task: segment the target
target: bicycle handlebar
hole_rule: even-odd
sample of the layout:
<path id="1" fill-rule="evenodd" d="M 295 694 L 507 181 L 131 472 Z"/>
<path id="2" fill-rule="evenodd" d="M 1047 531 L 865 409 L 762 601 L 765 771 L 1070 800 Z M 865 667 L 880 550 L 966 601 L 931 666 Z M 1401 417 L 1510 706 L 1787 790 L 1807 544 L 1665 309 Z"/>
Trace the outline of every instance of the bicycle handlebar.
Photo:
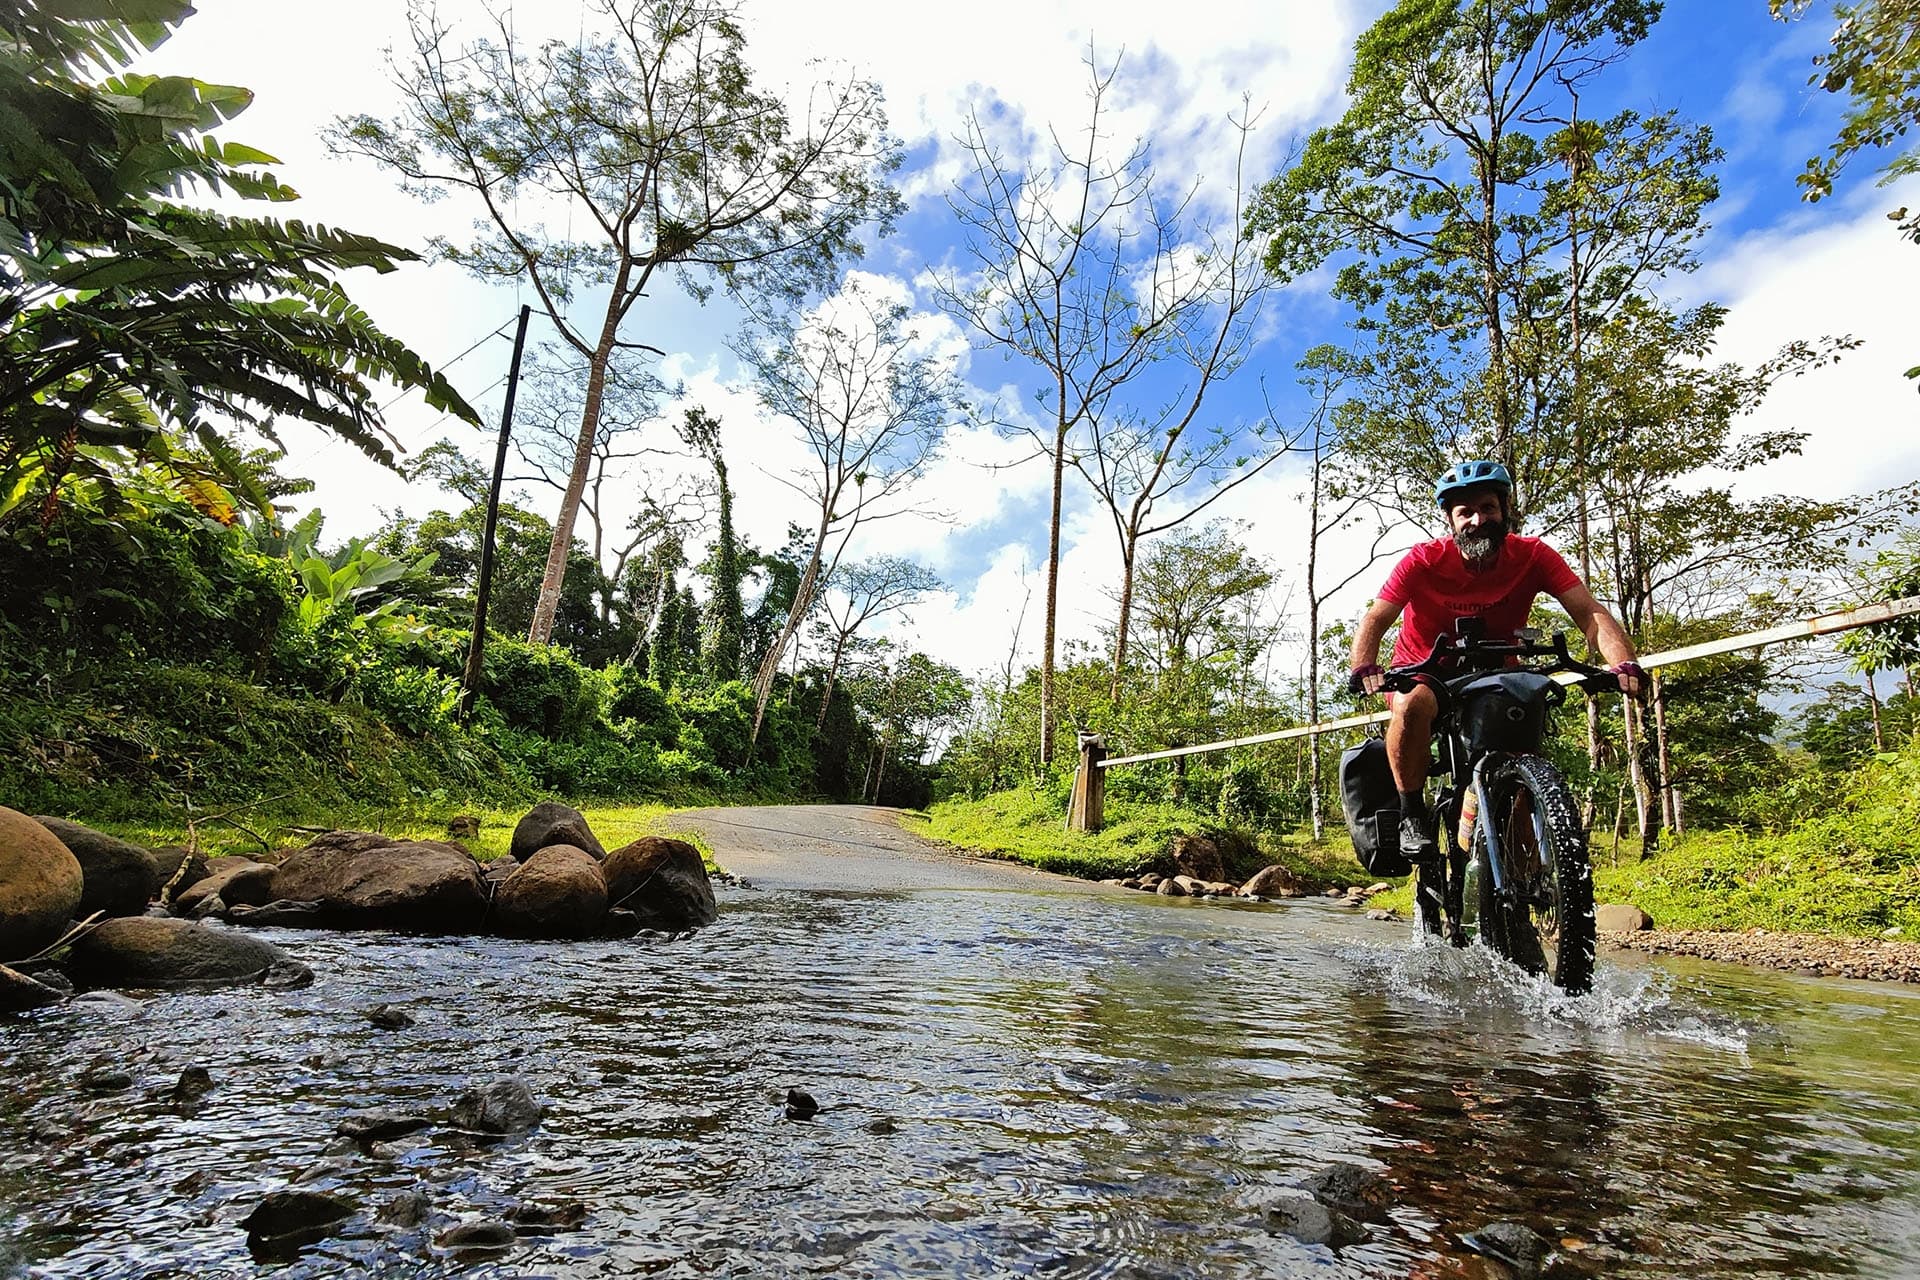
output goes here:
<path id="1" fill-rule="evenodd" d="M 1566 632 L 1556 632 L 1550 645 L 1527 641 L 1488 641 L 1475 636 L 1440 635 L 1427 657 L 1417 663 L 1390 668 L 1383 672 L 1382 692 L 1409 692 L 1419 684 L 1415 677 L 1460 674 L 1449 669 L 1471 657 L 1526 658 L 1550 658 L 1554 661 L 1548 666 L 1525 668 L 1544 674 L 1565 670 L 1579 674 L 1577 685 L 1589 693 L 1619 692 L 1618 676 L 1611 671 L 1573 658 L 1568 648 Z"/>

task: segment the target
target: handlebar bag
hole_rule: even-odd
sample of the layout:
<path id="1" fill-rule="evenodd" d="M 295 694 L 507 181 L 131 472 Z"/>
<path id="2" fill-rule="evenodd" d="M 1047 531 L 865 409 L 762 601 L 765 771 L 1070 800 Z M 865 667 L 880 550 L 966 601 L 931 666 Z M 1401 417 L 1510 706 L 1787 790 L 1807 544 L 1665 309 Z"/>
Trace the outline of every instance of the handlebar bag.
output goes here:
<path id="1" fill-rule="evenodd" d="M 1410 874 L 1412 866 L 1401 853 L 1398 837 L 1399 810 L 1398 801 L 1384 740 L 1371 738 L 1343 752 L 1339 769 L 1343 810 L 1357 858 L 1370 874 L 1387 878 Z"/>
<path id="2" fill-rule="evenodd" d="M 1459 717 L 1461 732 L 1472 752 L 1498 751 L 1527 753 L 1539 751 L 1546 732 L 1548 711 L 1564 698 L 1564 690 L 1547 676 L 1531 671 L 1506 671 L 1480 677 L 1454 689 L 1461 706 Z"/>

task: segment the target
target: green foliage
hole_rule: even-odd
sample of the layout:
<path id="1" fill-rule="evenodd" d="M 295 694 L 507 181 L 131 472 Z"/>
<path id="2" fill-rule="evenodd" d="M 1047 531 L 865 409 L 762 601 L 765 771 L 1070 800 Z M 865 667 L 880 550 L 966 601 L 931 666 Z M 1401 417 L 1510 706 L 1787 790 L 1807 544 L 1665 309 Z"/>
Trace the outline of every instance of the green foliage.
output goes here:
<path id="1" fill-rule="evenodd" d="M 167 468 L 230 522 L 227 488 L 263 507 L 246 485 L 242 462 L 213 421 L 245 423 L 269 432 L 278 416 L 310 420 L 389 464 L 392 456 L 379 433 L 376 379 L 423 390 L 432 405 L 475 421 L 473 408 L 415 353 L 383 332 L 341 289 L 336 274 L 361 265 L 385 272 L 416 256 L 375 239 L 318 226 L 190 209 L 172 201 L 188 189 L 276 202 L 295 197 L 263 166 L 273 157 L 208 134 L 250 104 L 249 91 L 185 78 L 119 74 L 94 85 L 86 77 L 122 66 L 193 12 L 184 2 L 132 0 L 48 12 L 10 2 L 0 5 L 0 267 L 10 286 L 0 301 L 0 524 L 37 502 L 44 522 L 70 479 L 108 484 L 130 456 Z"/>
<path id="2" fill-rule="evenodd" d="M 1783 825 L 1771 832 L 1718 831 L 1692 834 L 1667 846 L 1651 861 L 1596 867 L 1596 889 L 1603 901 L 1630 901 L 1648 911 L 1662 927 L 1724 929 L 1765 928 L 1874 936 L 1895 927 L 1906 937 L 1920 937 L 1920 745 L 1912 743 L 1900 751 L 1872 759 L 1851 775 L 1806 774 L 1785 783 L 1774 807 Z"/>

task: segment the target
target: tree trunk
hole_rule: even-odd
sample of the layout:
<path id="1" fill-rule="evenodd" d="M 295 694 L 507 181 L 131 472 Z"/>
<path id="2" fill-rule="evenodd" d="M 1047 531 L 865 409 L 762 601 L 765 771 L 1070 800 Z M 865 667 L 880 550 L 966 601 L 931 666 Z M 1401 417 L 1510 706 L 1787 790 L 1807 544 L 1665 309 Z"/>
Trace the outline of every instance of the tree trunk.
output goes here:
<path id="1" fill-rule="evenodd" d="M 755 710 L 750 739 L 750 747 L 756 744 L 763 724 L 765 709 L 786 650 L 811 602 L 818 581 L 822 548 L 826 539 L 831 516 L 824 512 L 814 546 L 787 617 L 775 641 L 764 656 L 755 677 Z"/>
<path id="2" fill-rule="evenodd" d="M 1643 705 L 1636 699 L 1625 699 L 1623 704 L 1628 766 L 1636 801 L 1636 820 L 1642 841 L 1641 860 L 1652 857 L 1657 850 L 1662 816 L 1660 800 L 1650 767 L 1651 745 L 1647 742 Z"/>
<path id="3" fill-rule="evenodd" d="M 1865 685 L 1869 700 L 1874 742 L 1876 752 L 1886 752 L 1886 748 L 1882 717 L 1882 705 L 1878 695 L 1873 671 L 1869 669 L 1865 673 Z"/>
<path id="4" fill-rule="evenodd" d="M 1318 692 L 1319 660 L 1319 603 L 1316 578 L 1321 484 L 1321 442 L 1316 434 L 1310 489 L 1306 584 L 1309 615 L 1308 622 L 1307 724 L 1319 724 L 1320 714 Z M 1322 773 L 1321 739 L 1319 734 L 1309 734 L 1307 744 L 1310 830 L 1316 844 L 1325 839 L 1325 820 L 1321 803 Z"/>
<path id="5" fill-rule="evenodd" d="M 1673 779 L 1669 736 L 1668 731 L 1664 682 L 1659 672 L 1651 674 L 1651 702 L 1653 706 L 1660 790 L 1664 823 L 1676 836 L 1684 834 L 1679 793 Z"/>
<path id="6" fill-rule="evenodd" d="M 842 660 L 844 649 L 849 633 L 842 633 L 837 639 L 826 680 L 819 711 L 816 720 L 816 732 L 822 728 L 830 705 L 831 695 L 835 687 L 837 672 Z"/>
<path id="7" fill-rule="evenodd" d="M 623 261 L 615 278 L 599 340 L 589 362 L 589 376 L 576 451 L 570 475 L 555 522 L 553 538 L 528 633 L 530 643 L 549 643 L 570 555 L 573 532 L 587 481 L 594 462 L 594 447 L 605 388 L 607 366 L 615 346 L 620 316 L 620 304 L 625 295 L 632 264 Z"/>
<path id="8" fill-rule="evenodd" d="M 1062 417 L 1057 423 L 1052 460 L 1052 481 L 1040 709 L 1039 763 L 1043 768 L 1052 764 L 1054 753 L 1054 685 L 1060 539 L 1064 470 L 1064 450 L 1068 424 Z M 1057 390 L 1064 405 L 1065 388 Z"/>
<path id="9" fill-rule="evenodd" d="M 1116 704 L 1120 701 L 1124 667 L 1128 653 L 1131 605 L 1133 596 L 1134 572 L 1138 536 L 1136 530 L 1130 529 L 1123 545 L 1123 575 L 1119 605 L 1113 668 L 1111 675 L 1110 700 Z"/>

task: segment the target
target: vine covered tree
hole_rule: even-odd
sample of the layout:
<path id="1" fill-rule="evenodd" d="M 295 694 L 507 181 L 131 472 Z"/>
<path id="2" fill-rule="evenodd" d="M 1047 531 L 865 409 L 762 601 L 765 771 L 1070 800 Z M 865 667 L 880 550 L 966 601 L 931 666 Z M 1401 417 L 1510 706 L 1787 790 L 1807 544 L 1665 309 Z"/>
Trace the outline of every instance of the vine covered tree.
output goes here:
<path id="1" fill-rule="evenodd" d="M 634 306 L 671 275 L 697 299 L 717 287 L 760 298 L 798 298 L 860 254 L 862 233 L 887 229 L 902 205 L 887 179 L 899 161 L 874 84 L 859 79 L 818 84 L 798 119 L 780 95 L 754 85 L 736 6 L 723 0 L 594 0 L 599 22 L 592 36 L 529 47 L 518 35 L 510 7 L 490 11 L 493 35 L 461 44 L 429 7 L 411 8 L 412 60 L 393 69 L 402 104 L 390 121 L 364 114 L 338 119 L 330 137 L 339 147 L 371 157 L 400 174 L 407 189 L 429 198 L 460 192 L 480 209 L 471 238 L 437 240 L 438 252 L 484 279 L 527 281 L 564 341 L 587 362 L 588 375 L 571 466 L 530 639 L 548 638 L 583 492 L 591 474 L 610 368 L 616 362 L 664 350 L 627 333 Z M 563 210 L 584 229 L 578 237 L 544 223 L 528 209 Z M 591 324 L 577 320 L 572 306 L 587 291 L 606 299 Z"/>

